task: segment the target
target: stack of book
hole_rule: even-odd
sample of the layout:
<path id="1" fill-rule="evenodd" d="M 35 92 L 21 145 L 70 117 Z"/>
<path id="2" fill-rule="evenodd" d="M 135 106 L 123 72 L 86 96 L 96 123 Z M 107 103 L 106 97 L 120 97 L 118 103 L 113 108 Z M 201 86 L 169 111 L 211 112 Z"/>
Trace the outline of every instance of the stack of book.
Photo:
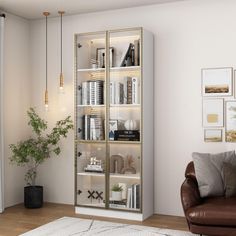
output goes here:
<path id="1" fill-rule="evenodd" d="M 140 141 L 140 134 L 139 130 L 115 130 L 114 133 L 114 140 L 119 141 Z"/>
<path id="2" fill-rule="evenodd" d="M 140 184 L 132 184 L 134 185 L 130 185 L 132 186 L 128 188 L 127 195 L 127 203 L 126 207 L 132 209 L 140 209 L 140 202 L 141 198 L 140 200 L 141 193 Z"/>
<path id="3" fill-rule="evenodd" d="M 84 115 L 83 118 L 83 139 L 86 140 L 104 140 L 104 131 L 103 122 L 104 124 L 102 117 L 98 115 Z"/>
<path id="4" fill-rule="evenodd" d="M 139 104 L 139 97 L 140 91 L 139 93 L 140 87 L 139 82 L 139 78 L 135 77 L 124 77 L 124 83 L 113 81 L 110 82 L 110 103 L 113 104 Z"/>
<path id="5" fill-rule="evenodd" d="M 115 208 L 126 208 L 127 206 L 127 200 L 125 199 L 123 200 L 118 201 L 112 200 L 109 201 L 109 206 Z"/>
<path id="6" fill-rule="evenodd" d="M 82 95 L 81 99 L 82 101 L 82 105 L 100 105 L 104 104 L 104 81 L 100 80 L 92 80 L 90 81 L 82 82 Z"/>

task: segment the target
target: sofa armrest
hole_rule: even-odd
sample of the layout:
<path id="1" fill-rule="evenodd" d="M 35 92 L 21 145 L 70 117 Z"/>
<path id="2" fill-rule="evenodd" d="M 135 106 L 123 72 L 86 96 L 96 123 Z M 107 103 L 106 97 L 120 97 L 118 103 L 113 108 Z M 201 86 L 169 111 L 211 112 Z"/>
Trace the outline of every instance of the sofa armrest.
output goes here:
<path id="1" fill-rule="evenodd" d="M 197 182 L 194 179 L 190 178 L 186 178 L 181 187 L 181 197 L 182 205 L 184 210 L 184 214 L 190 208 L 197 205 L 201 204 L 202 200 L 202 199 L 200 196 L 200 195 Z"/>

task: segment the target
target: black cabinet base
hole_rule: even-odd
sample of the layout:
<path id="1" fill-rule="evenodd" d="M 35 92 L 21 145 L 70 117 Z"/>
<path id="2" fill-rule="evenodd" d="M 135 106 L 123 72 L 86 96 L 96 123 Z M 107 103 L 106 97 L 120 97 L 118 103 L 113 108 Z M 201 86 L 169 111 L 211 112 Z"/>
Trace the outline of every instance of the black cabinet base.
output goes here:
<path id="1" fill-rule="evenodd" d="M 28 187 L 24 187 L 24 206 L 27 208 L 41 208 L 43 205 L 43 186 L 26 186 Z"/>

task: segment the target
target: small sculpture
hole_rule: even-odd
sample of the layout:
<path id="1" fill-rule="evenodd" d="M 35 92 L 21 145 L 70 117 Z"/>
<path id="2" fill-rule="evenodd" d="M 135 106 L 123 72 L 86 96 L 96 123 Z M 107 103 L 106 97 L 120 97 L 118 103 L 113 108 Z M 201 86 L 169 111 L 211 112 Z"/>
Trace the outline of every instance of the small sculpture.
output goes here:
<path id="1" fill-rule="evenodd" d="M 125 167 L 121 170 L 121 174 L 129 173 L 134 174 L 136 174 L 136 170 L 133 166 L 132 168 L 132 164 L 134 161 L 132 155 L 127 155 L 127 167 Z"/>
<path id="2" fill-rule="evenodd" d="M 112 155 L 110 159 L 110 173 L 121 173 L 121 171 L 124 167 L 124 160 L 122 156 L 120 155 Z"/>
<path id="3" fill-rule="evenodd" d="M 124 125 L 126 130 L 136 130 L 137 128 L 137 122 L 134 120 L 129 120 L 125 121 Z"/>

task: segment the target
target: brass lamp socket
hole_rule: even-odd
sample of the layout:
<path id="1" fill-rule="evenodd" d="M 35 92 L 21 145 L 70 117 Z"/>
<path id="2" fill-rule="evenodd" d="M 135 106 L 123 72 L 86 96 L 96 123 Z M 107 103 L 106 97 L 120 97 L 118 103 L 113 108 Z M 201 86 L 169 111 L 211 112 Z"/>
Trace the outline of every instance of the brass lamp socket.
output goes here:
<path id="1" fill-rule="evenodd" d="M 51 14 L 48 12 L 43 12 L 43 15 L 47 17 L 48 16 Z"/>
<path id="2" fill-rule="evenodd" d="M 46 89 L 45 94 L 45 105 L 48 105 L 48 91 Z"/>
<path id="3" fill-rule="evenodd" d="M 64 78 L 63 73 L 60 73 L 60 88 L 63 88 L 64 84 Z"/>

